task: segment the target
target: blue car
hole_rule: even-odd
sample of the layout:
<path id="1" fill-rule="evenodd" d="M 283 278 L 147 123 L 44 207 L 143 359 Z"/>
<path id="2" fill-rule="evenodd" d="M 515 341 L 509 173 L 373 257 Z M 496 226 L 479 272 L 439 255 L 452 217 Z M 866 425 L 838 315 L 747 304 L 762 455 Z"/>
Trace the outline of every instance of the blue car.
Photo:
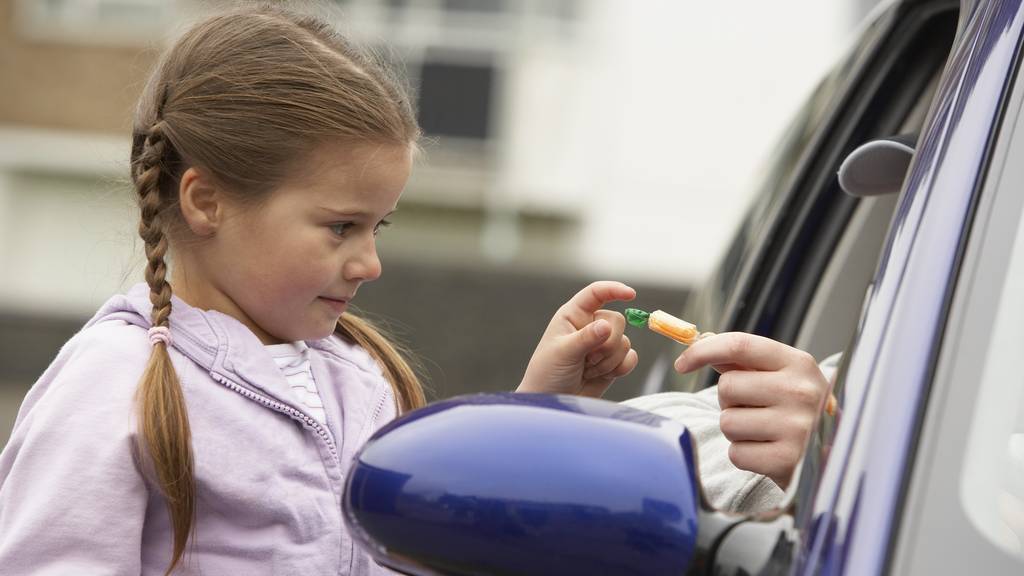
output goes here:
<path id="1" fill-rule="evenodd" d="M 1012 0 L 892 1 L 877 10 L 856 44 L 814 91 L 778 147 L 777 157 L 727 254 L 682 315 L 704 329 L 761 333 L 823 357 L 843 353 L 833 390 L 839 411 L 822 415 L 784 502 L 778 509 L 748 516 L 713 510 L 703 496 L 695 451 L 684 423 L 605 401 L 544 395 L 478 395 L 438 402 L 395 421 L 373 437 L 356 459 L 343 504 L 350 527 L 380 563 L 410 574 L 638 574 L 1024 574 L 1024 114 L 1024 77 L 1018 74 L 1024 42 L 1024 5 Z M 665 390 L 693 391 L 715 383 L 713 372 L 666 380 Z"/>

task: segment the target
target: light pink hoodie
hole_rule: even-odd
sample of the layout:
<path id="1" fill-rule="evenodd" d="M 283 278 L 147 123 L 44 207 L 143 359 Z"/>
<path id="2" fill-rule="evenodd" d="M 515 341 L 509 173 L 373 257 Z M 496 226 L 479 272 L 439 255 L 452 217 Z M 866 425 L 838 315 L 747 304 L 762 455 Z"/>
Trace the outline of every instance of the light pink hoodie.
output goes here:
<path id="1" fill-rule="evenodd" d="M 174 574 L 255 575 L 391 574 L 356 546 L 343 523 L 340 500 L 351 458 L 373 432 L 396 416 L 394 397 L 378 366 L 364 350 L 335 337 L 311 342 L 311 368 L 326 410 L 326 426 L 320 425 L 294 402 L 286 380 L 256 336 L 236 319 L 221 313 L 196 309 L 174 298 L 170 323 L 173 345 L 170 352 L 186 398 L 191 426 L 198 499 L 195 532 L 183 566 Z M 152 349 L 147 336 L 151 308 L 148 287 L 140 283 L 126 295 L 113 296 L 60 353 L 24 399 L 9 443 L 0 455 L 0 571 L 3 575 L 162 574 L 169 563 L 172 539 L 165 503 L 157 488 L 142 475 L 136 448 L 135 391 Z"/>

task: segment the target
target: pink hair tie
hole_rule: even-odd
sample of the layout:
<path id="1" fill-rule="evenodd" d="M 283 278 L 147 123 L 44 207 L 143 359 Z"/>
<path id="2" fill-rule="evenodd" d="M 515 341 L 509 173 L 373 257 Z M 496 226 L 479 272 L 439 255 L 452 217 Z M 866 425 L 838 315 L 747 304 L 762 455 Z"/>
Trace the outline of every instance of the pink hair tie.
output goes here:
<path id="1" fill-rule="evenodd" d="M 169 347 L 171 343 L 171 335 L 168 327 L 161 326 L 154 326 L 149 329 L 148 333 L 151 345 L 155 346 L 159 342 L 164 342 L 165 347 Z"/>

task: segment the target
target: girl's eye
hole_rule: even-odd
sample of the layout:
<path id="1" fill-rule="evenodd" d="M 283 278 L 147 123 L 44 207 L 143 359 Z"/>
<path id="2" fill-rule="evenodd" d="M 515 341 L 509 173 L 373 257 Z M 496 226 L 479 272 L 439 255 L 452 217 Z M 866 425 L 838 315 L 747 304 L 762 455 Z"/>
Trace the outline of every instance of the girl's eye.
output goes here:
<path id="1" fill-rule="evenodd" d="M 342 223 L 331 224 L 329 227 L 332 233 L 340 237 L 344 237 L 354 224 L 350 222 L 346 222 Z"/>
<path id="2" fill-rule="evenodd" d="M 376 225 L 373 231 L 375 236 L 378 235 L 382 228 L 385 228 L 391 225 L 391 221 L 383 220 Z"/>

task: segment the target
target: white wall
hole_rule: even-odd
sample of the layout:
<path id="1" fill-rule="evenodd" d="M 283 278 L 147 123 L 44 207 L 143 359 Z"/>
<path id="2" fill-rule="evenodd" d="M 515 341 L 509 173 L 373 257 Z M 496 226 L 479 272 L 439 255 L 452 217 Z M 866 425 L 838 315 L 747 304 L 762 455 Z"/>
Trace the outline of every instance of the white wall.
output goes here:
<path id="1" fill-rule="evenodd" d="M 704 2 L 669 0 L 591 0 L 582 66 L 570 72 L 579 84 L 567 87 L 543 57 L 524 63 L 535 72 L 517 105 L 526 106 L 532 97 L 537 111 L 519 110 L 514 139 L 522 144 L 513 148 L 515 179 L 548 181 L 554 185 L 519 187 L 542 195 L 557 189 L 582 211 L 583 231 L 577 253 L 586 270 L 592 274 L 673 284 L 689 284 L 707 275 L 732 234 L 770 148 L 799 104 L 851 39 L 849 12 L 842 3 L 796 0 L 770 2 Z M 545 88 L 562 101 L 543 100 L 536 92 Z"/>
<path id="2" fill-rule="evenodd" d="M 789 117 L 820 76 L 851 40 L 851 11 L 845 3 L 810 0 L 778 0 L 774 2 L 697 2 L 690 0 L 585 0 L 579 42 L 554 44 L 524 39 L 510 71 L 503 103 L 503 153 L 492 194 L 509 194 L 512 205 L 556 207 L 578 214 L 580 233 L 572 264 L 593 276 L 688 286 L 705 276 L 720 256 L 753 190 L 759 168 Z M 131 194 L 122 184 L 126 176 L 127 139 L 0 129 L 0 308 L 82 314 L 91 312 L 107 295 L 142 277 Z M 96 179 L 84 189 L 48 179 L 47 190 L 32 190 L 33 182 L 12 172 L 65 172 Z"/>
<path id="3" fill-rule="evenodd" d="M 142 278 L 141 241 L 136 241 L 137 213 L 127 181 L 128 139 L 0 127 L 0 309 L 54 316 L 78 316 L 90 313 L 111 294 L 120 291 Z"/>

